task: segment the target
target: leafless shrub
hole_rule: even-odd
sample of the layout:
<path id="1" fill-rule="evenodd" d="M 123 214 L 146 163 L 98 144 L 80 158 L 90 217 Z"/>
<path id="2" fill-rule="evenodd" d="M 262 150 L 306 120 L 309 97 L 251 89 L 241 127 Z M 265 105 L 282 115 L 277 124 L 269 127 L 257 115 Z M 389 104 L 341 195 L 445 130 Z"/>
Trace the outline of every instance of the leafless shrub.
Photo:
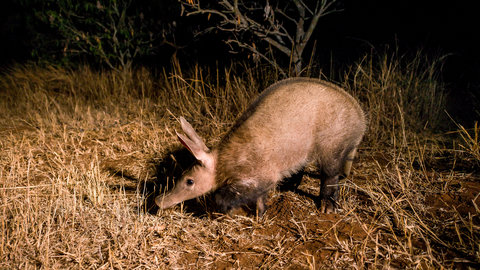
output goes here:
<path id="1" fill-rule="evenodd" d="M 217 29 L 224 32 L 230 33 L 230 37 L 225 41 L 234 52 L 239 48 L 251 51 L 253 58 L 265 60 L 285 76 L 289 74 L 299 76 L 304 70 L 305 65 L 304 52 L 305 48 L 316 28 L 320 18 L 338 10 L 334 8 L 335 0 L 308 1 L 298 0 L 284 2 L 280 1 L 268 1 L 260 3 L 256 1 L 234 0 L 224 0 L 216 2 L 216 4 L 208 3 L 202 6 L 200 1 L 188 0 L 182 2 L 188 16 L 199 14 L 207 14 L 209 19 L 211 15 L 219 17 L 218 23 L 204 31 L 210 31 Z M 282 68 L 269 48 L 273 48 L 289 59 L 293 67 L 292 72 L 288 72 Z"/>

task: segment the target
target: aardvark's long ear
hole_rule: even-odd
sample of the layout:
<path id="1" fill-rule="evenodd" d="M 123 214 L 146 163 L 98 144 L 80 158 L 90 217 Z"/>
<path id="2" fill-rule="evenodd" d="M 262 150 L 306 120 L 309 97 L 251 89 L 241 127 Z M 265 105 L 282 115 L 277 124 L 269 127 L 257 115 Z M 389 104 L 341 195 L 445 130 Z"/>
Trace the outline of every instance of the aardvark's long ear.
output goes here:
<path id="1" fill-rule="evenodd" d="M 181 143 L 194 155 L 196 159 L 200 161 L 206 165 L 209 161 L 211 157 L 210 157 L 209 153 L 210 151 L 203 141 L 201 137 L 197 134 L 191 125 L 182 117 L 180 117 L 180 121 L 182 129 L 186 136 L 177 132 L 176 133 Z"/>

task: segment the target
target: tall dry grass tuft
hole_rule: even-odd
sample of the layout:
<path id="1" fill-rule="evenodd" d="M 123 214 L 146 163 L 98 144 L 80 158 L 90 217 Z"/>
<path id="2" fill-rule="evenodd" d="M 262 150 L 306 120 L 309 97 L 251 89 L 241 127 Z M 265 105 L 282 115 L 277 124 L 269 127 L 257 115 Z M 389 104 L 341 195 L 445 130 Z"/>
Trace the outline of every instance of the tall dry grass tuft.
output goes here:
<path id="1" fill-rule="evenodd" d="M 345 87 L 355 93 L 358 98 L 362 101 L 369 119 L 369 132 L 367 139 L 372 142 L 382 142 L 389 141 L 394 137 L 403 138 L 403 130 L 418 132 L 424 130 L 434 130 L 440 127 L 443 119 L 445 119 L 444 111 L 446 100 L 446 91 L 445 86 L 440 79 L 442 66 L 444 57 L 430 58 L 419 51 L 413 56 L 399 54 L 398 49 L 391 52 L 387 50 L 385 53 L 369 54 L 365 56 L 345 74 Z"/>
<path id="2" fill-rule="evenodd" d="M 459 135 L 461 139 L 460 147 L 468 154 L 469 154 L 475 163 L 480 166 L 480 126 L 478 126 L 478 122 L 475 122 L 473 128 L 467 129 L 463 126 L 457 123 L 458 131 Z"/>

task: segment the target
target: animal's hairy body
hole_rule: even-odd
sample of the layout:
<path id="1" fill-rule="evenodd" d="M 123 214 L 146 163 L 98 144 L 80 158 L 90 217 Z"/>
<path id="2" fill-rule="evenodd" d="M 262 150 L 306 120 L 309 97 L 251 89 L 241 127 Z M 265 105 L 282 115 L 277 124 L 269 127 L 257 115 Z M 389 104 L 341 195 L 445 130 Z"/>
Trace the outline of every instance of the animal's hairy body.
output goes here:
<path id="1" fill-rule="evenodd" d="M 266 209 L 264 204 L 267 192 L 274 187 L 283 179 L 299 171 L 308 163 L 315 163 L 320 171 L 321 179 L 320 201 L 330 209 L 334 209 L 339 176 L 343 173 L 348 175 L 356 149 L 362 138 L 366 128 L 365 118 L 362 110 L 356 100 L 342 89 L 334 85 L 317 79 L 293 78 L 276 83 L 265 90 L 259 96 L 239 118 L 217 146 L 210 150 L 188 122 L 180 117 L 182 128 L 186 135 L 177 133 L 179 140 L 200 161 L 186 172 L 173 191 L 163 197 L 159 196 L 155 200 L 161 208 L 168 208 L 182 201 L 215 191 L 215 198 L 220 211 L 225 212 L 242 205 L 258 207 L 260 214 Z"/>
<path id="2" fill-rule="evenodd" d="M 320 80 L 303 78 L 294 78 L 279 82 L 266 89 L 242 115 L 223 139 L 217 147 L 217 164 L 216 173 L 217 187 L 223 188 L 221 197 L 224 196 L 224 204 L 238 200 L 240 204 L 246 202 L 234 198 L 239 197 L 255 199 L 260 195 L 264 194 L 280 181 L 301 169 L 308 163 L 313 162 L 328 176 L 340 174 L 346 161 L 347 156 L 359 143 L 365 131 L 365 118 L 359 105 L 351 96 L 342 89 L 332 84 Z M 253 179 L 257 182 L 256 187 L 251 184 Z M 223 207 L 229 209 L 237 205 Z"/>

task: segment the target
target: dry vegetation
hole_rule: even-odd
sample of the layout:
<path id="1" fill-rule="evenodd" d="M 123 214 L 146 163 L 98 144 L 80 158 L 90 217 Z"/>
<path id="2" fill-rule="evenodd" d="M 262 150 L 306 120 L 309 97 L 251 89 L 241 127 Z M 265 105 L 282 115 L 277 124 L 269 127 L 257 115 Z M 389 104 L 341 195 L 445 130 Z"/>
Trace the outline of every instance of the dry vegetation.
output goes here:
<path id="1" fill-rule="evenodd" d="M 0 259 L 0 269 L 29 268 L 113 268 L 120 269 L 143 268 L 265 268 L 269 269 L 368 268 L 480 268 L 480 227 L 479 126 L 469 129 L 460 126 L 456 132 L 436 135 L 432 128 L 439 124 L 444 100 L 442 85 L 437 81 L 438 63 L 426 61 L 420 54 L 411 61 L 386 54 L 379 58 L 367 57 L 346 75 L 343 86 L 361 100 L 370 118 L 370 130 L 362 146 L 352 175 L 341 183 L 341 208 L 337 214 L 320 214 L 312 199 L 319 191 L 314 174 L 305 176 L 297 191 L 273 191 L 266 215 L 261 219 L 241 215 L 219 216 L 205 210 L 208 205 L 204 200 L 191 202 L 171 210 L 156 213 L 150 199 L 186 166 L 188 158 L 179 148 L 173 131 L 179 127 L 175 117 L 183 115 L 206 137 L 208 144 L 214 145 L 256 93 L 279 78 L 263 69 L 235 68 L 209 71 L 197 67 L 184 75 L 178 63 L 172 64 L 172 71 L 155 74 L 143 69 L 123 73 L 97 72 L 87 68 L 72 70 L 51 67 L 23 66 L 14 67 L 0 76 Z"/>

